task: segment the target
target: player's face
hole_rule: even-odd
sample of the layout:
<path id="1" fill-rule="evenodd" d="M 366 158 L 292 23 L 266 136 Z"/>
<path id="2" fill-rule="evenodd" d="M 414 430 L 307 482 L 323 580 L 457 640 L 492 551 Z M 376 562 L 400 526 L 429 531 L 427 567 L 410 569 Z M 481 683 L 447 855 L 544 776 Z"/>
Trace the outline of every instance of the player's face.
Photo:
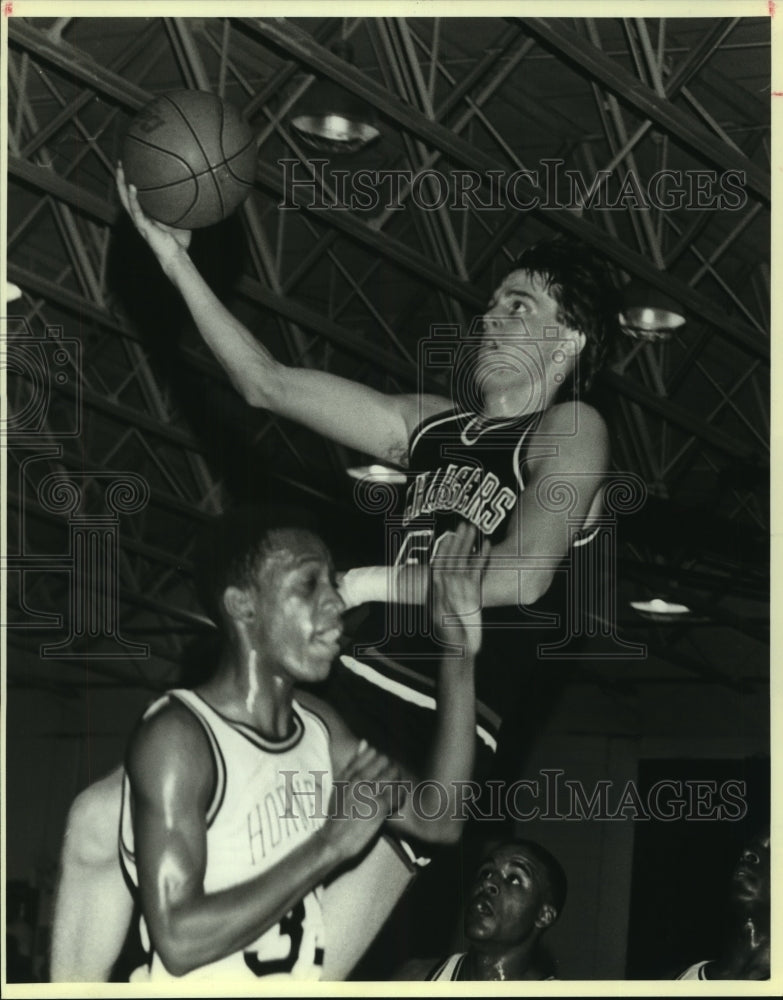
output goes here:
<path id="1" fill-rule="evenodd" d="M 465 933 L 470 942 L 512 945 L 524 941 L 536 927 L 541 927 L 550 922 L 544 915 L 546 875 L 542 864 L 521 846 L 510 845 L 498 848 L 485 858 L 477 872 L 464 916 Z"/>
<path id="2" fill-rule="evenodd" d="M 268 555 L 259 568 L 253 590 L 255 605 L 254 645 L 262 662 L 293 680 L 305 682 L 322 680 L 328 675 L 331 663 L 337 654 L 342 633 L 342 613 L 344 605 L 335 587 L 333 567 L 326 548 L 316 536 L 300 531 L 289 531 L 281 534 L 279 547 Z"/>
<path id="3" fill-rule="evenodd" d="M 564 380 L 573 368 L 584 341 L 584 335 L 566 326 L 559 317 L 559 306 L 546 288 L 542 278 L 518 269 L 507 276 L 493 295 L 483 319 L 483 332 L 478 355 L 477 378 L 485 393 L 509 387 L 539 384 L 543 380 L 558 383 Z"/>
<path id="4" fill-rule="evenodd" d="M 740 902 L 768 904 L 770 896 L 770 843 L 769 832 L 753 838 L 744 848 L 736 865 L 731 880 L 733 898 Z"/>

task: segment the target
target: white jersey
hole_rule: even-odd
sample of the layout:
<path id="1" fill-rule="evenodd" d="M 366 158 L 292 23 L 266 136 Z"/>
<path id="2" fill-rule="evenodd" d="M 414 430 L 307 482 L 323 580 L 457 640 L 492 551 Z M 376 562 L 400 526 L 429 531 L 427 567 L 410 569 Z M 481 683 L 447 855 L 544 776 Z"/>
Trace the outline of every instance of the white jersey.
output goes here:
<path id="1" fill-rule="evenodd" d="M 426 981 L 458 981 L 462 979 L 462 970 L 467 954 L 466 952 L 452 954 L 438 963 L 425 977 Z M 546 976 L 545 980 L 554 980 L 555 976 Z"/>
<path id="2" fill-rule="evenodd" d="M 426 976 L 426 980 L 431 981 L 455 981 L 459 980 L 460 972 L 467 953 L 457 953 L 451 955 L 441 962 Z"/>
<path id="3" fill-rule="evenodd" d="M 709 959 L 695 963 L 689 967 L 676 978 L 679 980 L 706 980 L 705 968 L 709 963 Z"/>
<path id="4" fill-rule="evenodd" d="M 156 702 L 145 712 L 145 719 L 175 699 L 191 711 L 203 727 L 211 748 L 216 774 L 215 790 L 207 814 L 207 854 L 204 893 L 215 893 L 250 880 L 275 865 L 324 824 L 332 785 L 329 732 L 319 717 L 294 701 L 292 734 L 279 742 L 266 739 L 250 727 L 224 718 L 193 691 L 175 689 Z M 242 951 L 196 969 L 179 979 L 251 979 L 267 977 L 319 980 L 324 958 L 324 934 L 320 887 L 307 894 L 284 918 Z M 125 774 L 120 829 L 120 850 L 123 866 L 137 887 L 129 782 Z M 142 921 L 142 940 L 150 955 L 150 980 L 174 979 L 150 945 L 147 930 Z"/>

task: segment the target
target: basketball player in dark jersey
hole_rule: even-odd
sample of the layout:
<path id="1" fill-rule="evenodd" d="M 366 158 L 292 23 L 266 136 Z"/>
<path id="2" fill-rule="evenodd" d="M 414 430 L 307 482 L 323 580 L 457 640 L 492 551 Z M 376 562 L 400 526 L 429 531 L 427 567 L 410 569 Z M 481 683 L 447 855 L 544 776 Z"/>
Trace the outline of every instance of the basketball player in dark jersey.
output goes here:
<path id="1" fill-rule="evenodd" d="M 601 414 L 578 397 L 601 365 L 618 323 L 614 287 L 590 248 L 562 239 L 528 248 L 493 294 L 475 336 L 466 336 L 452 380 L 452 398 L 435 395 L 390 395 L 326 372 L 283 365 L 224 307 L 200 276 L 187 253 L 191 234 L 161 225 L 145 216 L 118 168 L 119 194 L 135 225 L 187 305 L 202 336 L 246 401 L 409 472 L 407 491 L 386 566 L 355 567 L 346 573 L 340 590 L 347 607 L 373 602 L 389 609 L 366 641 L 358 637 L 335 676 L 350 685 L 349 673 L 384 692 L 384 707 L 366 708 L 374 700 L 342 691 L 336 697 L 362 705 L 352 725 L 365 723 L 383 748 L 415 765 L 417 731 L 428 727 L 414 723 L 408 737 L 401 702 L 431 710 L 432 677 L 442 651 L 433 643 L 427 587 L 427 564 L 445 535 L 460 520 L 469 520 L 492 545 L 483 584 L 482 608 L 525 609 L 546 594 L 558 568 L 575 540 L 574 525 L 587 529 L 600 510 L 602 482 L 609 462 L 608 432 Z M 502 689 L 490 711 L 480 715 L 479 737 L 492 749 L 504 700 Z M 549 503 L 546 496 L 559 489 L 573 492 L 571 504 Z M 490 679 L 491 667 L 478 664 L 478 698 Z M 389 710 L 396 716 L 384 735 L 377 732 Z M 500 621 L 505 629 L 515 618 Z"/>

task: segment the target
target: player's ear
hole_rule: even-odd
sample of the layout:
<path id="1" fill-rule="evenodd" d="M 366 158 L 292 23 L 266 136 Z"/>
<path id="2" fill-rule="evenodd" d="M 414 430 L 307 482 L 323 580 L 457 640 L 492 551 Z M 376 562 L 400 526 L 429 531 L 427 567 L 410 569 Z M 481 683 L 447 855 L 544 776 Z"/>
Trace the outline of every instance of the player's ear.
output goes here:
<path id="1" fill-rule="evenodd" d="M 558 913 L 555 907 L 549 903 L 545 903 L 541 907 L 537 918 L 535 924 L 537 927 L 544 928 L 551 926 L 555 921 L 557 919 Z"/>
<path id="2" fill-rule="evenodd" d="M 248 621 L 252 619 L 254 615 L 254 608 L 252 600 L 249 593 L 244 589 L 234 586 L 228 586 L 224 592 L 222 600 L 225 609 L 230 618 L 236 621 Z"/>
<path id="3" fill-rule="evenodd" d="M 572 337 L 570 338 L 575 345 L 575 349 L 576 355 L 579 355 L 583 350 L 586 343 L 586 337 L 583 332 L 576 330 L 571 330 Z"/>

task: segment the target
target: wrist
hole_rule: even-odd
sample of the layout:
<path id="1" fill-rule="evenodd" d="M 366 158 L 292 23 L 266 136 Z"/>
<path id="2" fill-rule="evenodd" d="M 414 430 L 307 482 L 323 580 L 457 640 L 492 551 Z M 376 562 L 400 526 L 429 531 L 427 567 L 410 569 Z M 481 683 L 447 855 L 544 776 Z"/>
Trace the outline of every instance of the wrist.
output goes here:
<path id="1" fill-rule="evenodd" d="M 340 841 L 336 834 L 334 826 L 335 820 L 330 818 L 313 835 L 316 845 L 320 864 L 325 875 L 349 858 L 340 848 Z"/>
<path id="2" fill-rule="evenodd" d="M 175 285 L 179 285 L 180 279 L 186 276 L 188 272 L 195 269 L 192 261 L 186 249 L 178 245 L 174 252 L 160 260 L 161 268 L 168 279 Z"/>
<path id="3" fill-rule="evenodd" d="M 347 609 L 369 602 L 376 602 L 387 603 L 389 599 L 394 572 L 393 567 L 381 566 L 354 567 L 344 573 L 339 586 L 340 595 Z"/>

